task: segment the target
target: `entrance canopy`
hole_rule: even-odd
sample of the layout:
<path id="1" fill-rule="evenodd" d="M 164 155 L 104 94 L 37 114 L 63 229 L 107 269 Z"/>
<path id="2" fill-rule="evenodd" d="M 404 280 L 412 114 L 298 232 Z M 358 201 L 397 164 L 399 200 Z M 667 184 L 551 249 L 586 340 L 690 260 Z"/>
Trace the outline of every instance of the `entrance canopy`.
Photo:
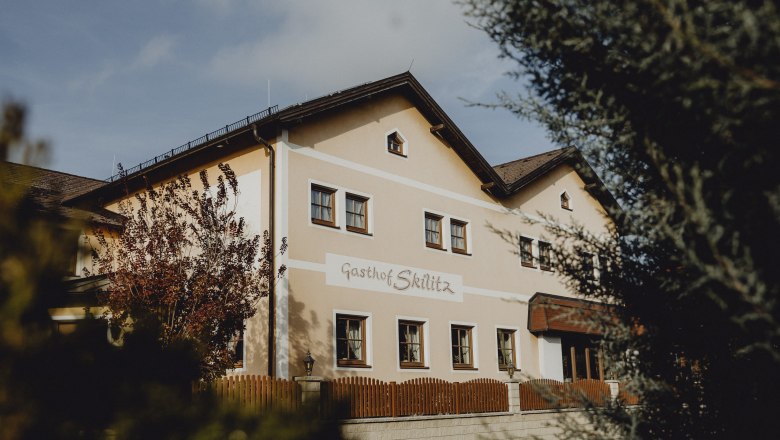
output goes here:
<path id="1" fill-rule="evenodd" d="M 542 293 L 537 293 L 529 300 L 528 317 L 528 330 L 535 334 L 546 332 L 562 332 L 579 333 L 593 335 L 600 335 L 604 332 L 602 326 L 611 320 L 610 316 L 614 310 L 614 306 L 596 302 Z"/>

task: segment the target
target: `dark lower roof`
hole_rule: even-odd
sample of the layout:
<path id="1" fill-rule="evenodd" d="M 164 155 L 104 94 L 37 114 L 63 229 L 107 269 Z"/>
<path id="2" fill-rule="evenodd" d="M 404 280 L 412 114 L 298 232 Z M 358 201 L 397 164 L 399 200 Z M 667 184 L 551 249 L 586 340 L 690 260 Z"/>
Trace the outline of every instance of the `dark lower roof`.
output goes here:
<path id="1" fill-rule="evenodd" d="M 91 192 L 105 185 L 104 181 L 89 178 L 47 169 L 5 161 L 0 164 L 2 183 L 23 188 L 28 194 L 35 207 L 46 213 L 57 215 L 70 219 L 107 225 L 116 225 L 121 224 L 122 216 L 101 208 L 91 209 L 84 209 L 63 205 L 64 200 Z"/>

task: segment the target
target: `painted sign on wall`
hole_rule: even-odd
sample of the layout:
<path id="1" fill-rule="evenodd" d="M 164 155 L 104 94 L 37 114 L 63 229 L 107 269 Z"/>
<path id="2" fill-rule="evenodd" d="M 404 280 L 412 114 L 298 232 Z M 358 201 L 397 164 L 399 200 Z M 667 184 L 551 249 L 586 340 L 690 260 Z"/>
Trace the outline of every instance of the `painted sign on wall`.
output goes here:
<path id="1" fill-rule="evenodd" d="M 412 267 L 327 253 L 326 258 L 326 284 L 336 286 L 427 298 L 459 302 L 463 302 L 463 285 L 462 276 L 455 274 L 445 273 Z"/>

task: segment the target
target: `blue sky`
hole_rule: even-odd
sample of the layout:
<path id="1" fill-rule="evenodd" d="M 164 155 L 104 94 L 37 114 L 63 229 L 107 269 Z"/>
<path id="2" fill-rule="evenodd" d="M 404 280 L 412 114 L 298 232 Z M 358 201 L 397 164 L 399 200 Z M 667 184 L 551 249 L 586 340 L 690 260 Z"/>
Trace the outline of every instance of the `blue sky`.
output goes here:
<path id="1" fill-rule="evenodd" d="M 554 148 L 539 126 L 519 120 L 506 111 L 466 107 L 461 99 L 490 102 L 498 91 L 522 92 L 521 85 L 503 75 L 512 65 L 498 58 L 498 49 L 483 33 L 468 26 L 461 7 L 446 1 L 380 1 L 161 0 L 157 2 L 40 0 L 28 1 L 0 0 L 0 96 L 26 102 L 29 112 L 28 135 L 49 140 L 52 146 L 49 168 L 97 178 L 109 177 L 115 161 L 129 167 L 229 123 L 268 107 L 268 80 L 271 103 L 282 107 L 407 70 L 414 59 L 411 71 L 490 162 L 496 164 Z"/>

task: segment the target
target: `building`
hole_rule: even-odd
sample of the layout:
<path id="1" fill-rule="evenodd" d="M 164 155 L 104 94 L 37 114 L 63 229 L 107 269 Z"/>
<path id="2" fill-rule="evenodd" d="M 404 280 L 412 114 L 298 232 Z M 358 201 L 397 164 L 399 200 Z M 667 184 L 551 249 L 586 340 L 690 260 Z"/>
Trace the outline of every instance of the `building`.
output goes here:
<path id="1" fill-rule="evenodd" d="M 271 229 L 277 245 L 287 236 L 289 251 L 274 262 L 289 269 L 257 316 L 247 323 L 240 366 L 231 373 L 303 376 L 303 359 L 308 350 L 316 360 L 315 374 L 327 377 L 358 375 L 400 381 L 425 375 L 459 382 L 477 377 L 506 378 L 505 369 L 510 362 L 529 376 L 551 378 L 603 376 L 601 361 L 589 345 L 587 330 L 547 315 L 545 302 L 576 308 L 591 306 L 576 299 L 557 277 L 543 225 L 527 223 L 543 212 L 566 224 L 576 221 L 598 235 L 611 227 L 604 207 L 615 202 L 575 148 L 557 150 L 492 167 L 410 73 L 404 73 L 282 109 L 270 109 L 223 128 L 127 171 L 126 179 L 115 179 L 69 198 L 65 204 L 91 211 L 114 210 L 126 192 L 143 189 L 143 178 L 158 182 L 205 168 L 215 172 L 218 162 L 228 163 L 239 177 L 240 211 L 255 233 Z M 517 243 L 508 243 L 495 230 L 509 230 L 521 236 Z M 52 311 L 61 321 L 77 317 L 73 309 Z M 90 265 L 88 253 L 80 252 L 76 269 Z M 598 272 L 598 260 L 591 256 L 594 272 Z"/>

